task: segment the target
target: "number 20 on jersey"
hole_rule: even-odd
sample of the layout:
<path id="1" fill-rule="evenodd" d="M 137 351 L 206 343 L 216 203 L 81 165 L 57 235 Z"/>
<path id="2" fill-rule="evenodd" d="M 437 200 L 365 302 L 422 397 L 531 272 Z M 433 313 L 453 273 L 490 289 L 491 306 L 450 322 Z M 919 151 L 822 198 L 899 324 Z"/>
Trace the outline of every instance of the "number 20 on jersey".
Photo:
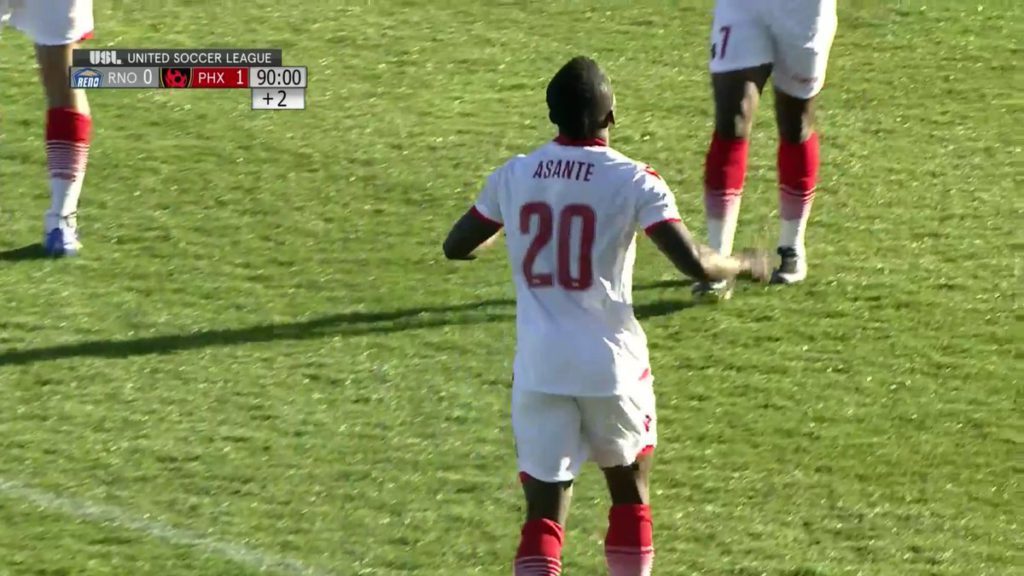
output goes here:
<path id="1" fill-rule="evenodd" d="M 595 236 L 596 214 L 590 206 L 582 204 L 570 204 L 561 209 L 556 216 L 554 209 L 548 203 L 532 202 L 521 206 L 519 217 L 519 232 L 532 238 L 522 263 L 522 272 L 530 288 L 552 287 L 556 285 L 566 290 L 575 291 L 588 290 L 593 284 L 593 274 L 592 255 Z M 537 257 L 555 240 L 556 266 L 554 271 L 537 271 Z M 573 270 L 573 230 L 579 230 L 578 243 L 576 250 L 575 274 Z"/>

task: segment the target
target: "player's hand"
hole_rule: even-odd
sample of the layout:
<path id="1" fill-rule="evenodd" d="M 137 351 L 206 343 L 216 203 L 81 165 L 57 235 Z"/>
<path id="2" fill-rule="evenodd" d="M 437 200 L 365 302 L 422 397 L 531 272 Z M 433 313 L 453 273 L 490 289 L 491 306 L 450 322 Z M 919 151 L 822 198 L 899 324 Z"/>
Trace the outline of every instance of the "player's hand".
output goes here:
<path id="1" fill-rule="evenodd" d="M 698 251 L 703 266 L 710 276 L 716 279 L 731 280 L 739 276 L 749 277 L 757 281 L 767 281 L 770 277 L 772 270 L 772 261 L 771 256 L 767 251 L 754 249 L 747 249 L 734 256 L 724 256 L 707 246 L 699 246 Z"/>
<path id="2" fill-rule="evenodd" d="M 769 280 L 771 276 L 773 268 L 773 260 L 771 255 L 768 251 L 757 249 L 744 249 L 735 258 L 739 260 L 741 268 L 740 274 L 747 275 L 755 281 L 762 282 Z"/>
<path id="3" fill-rule="evenodd" d="M 698 253 L 702 266 L 707 273 L 709 277 L 715 280 L 731 280 L 743 272 L 744 263 L 740 259 L 730 256 L 725 256 L 719 253 L 715 250 L 705 245 L 700 245 L 698 248 Z"/>

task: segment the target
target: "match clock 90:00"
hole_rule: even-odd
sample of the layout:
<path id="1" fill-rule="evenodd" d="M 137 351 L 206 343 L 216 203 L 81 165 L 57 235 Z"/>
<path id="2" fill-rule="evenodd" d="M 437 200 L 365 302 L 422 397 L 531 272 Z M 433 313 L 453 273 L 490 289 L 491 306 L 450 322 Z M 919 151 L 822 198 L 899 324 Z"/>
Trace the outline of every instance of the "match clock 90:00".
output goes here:
<path id="1" fill-rule="evenodd" d="M 307 71 L 306 67 L 269 67 L 267 68 L 252 68 L 250 71 L 250 88 L 303 88 L 307 87 Z"/>

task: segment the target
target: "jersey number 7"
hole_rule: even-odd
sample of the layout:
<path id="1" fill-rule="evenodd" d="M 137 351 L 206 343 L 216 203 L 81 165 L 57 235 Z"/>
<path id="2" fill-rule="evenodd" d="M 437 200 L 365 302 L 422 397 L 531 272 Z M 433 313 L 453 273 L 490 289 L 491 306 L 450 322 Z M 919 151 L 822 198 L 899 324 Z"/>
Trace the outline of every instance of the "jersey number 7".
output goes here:
<path id="1" fill-rule="evenodd" d="M 519 232 L 525 235 L 535 234 L 526 252 L 521 269 L 530 288 L 550 287 L 554 285 L 556 275 L 558 285 L 567 290 L 580 291 L 590 288 L 593 283 L 592 253 L 595 236 L 596 215 L 592 207 L 582 204 L 568 204 L 558 214 L 557 230 L 554 225 L 554 211 L 550 205 L 542 202 L 525 203 L 521 208 L 519 218 Z M 538 256 L 552 240 L 557 231 L 556 249 L 557 255 L 555 273 L 535 271 L 535 262 Z M 575 276 L 572 270 L 573 228 L 578 227 L 580 231 Z"/>

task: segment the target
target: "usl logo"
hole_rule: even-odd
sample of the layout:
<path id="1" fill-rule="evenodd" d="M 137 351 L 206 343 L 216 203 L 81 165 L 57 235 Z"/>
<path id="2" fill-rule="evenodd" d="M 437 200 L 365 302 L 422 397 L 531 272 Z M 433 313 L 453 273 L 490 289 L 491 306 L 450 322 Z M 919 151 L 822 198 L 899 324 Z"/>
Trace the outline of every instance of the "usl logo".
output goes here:
<path id="1" fill-rule="evenodd" d="M 95 66 L 102 65 L 121 65 L 122 63 L 121 59 L 117 56 L 116 50 L 91 50 L 89 53 L 89 59 L 91 64 Z"/>
<path id="2" fill-rule="evenodd" d="M 100 72 L 91 68 L 84 68 L 74 72 L 71 81 L 71 87 L 76 89 L 91 88 L 97 88 L 101 87 L 102 81 L 102 76 Z"/>

